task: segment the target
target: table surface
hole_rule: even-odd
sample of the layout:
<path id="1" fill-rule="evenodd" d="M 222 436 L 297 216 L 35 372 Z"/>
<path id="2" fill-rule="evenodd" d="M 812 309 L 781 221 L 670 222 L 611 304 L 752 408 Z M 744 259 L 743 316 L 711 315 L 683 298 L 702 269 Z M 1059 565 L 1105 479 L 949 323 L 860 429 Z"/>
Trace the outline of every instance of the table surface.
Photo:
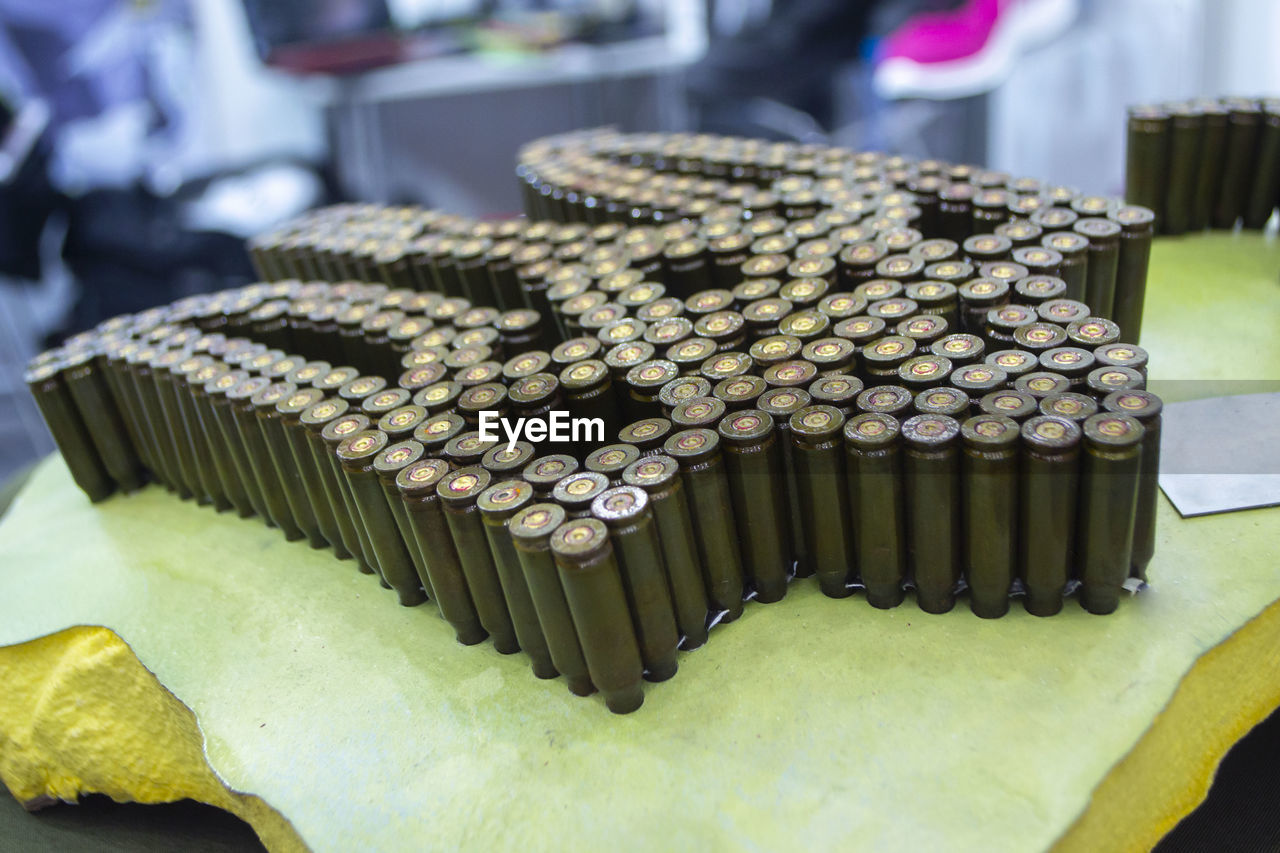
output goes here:
<path id="1" fill-rule="evenodd" d="M 1101 839 L 1146 848 L 1200 800 L 1226 748 L 1280 703 L 1280 577 L 1274 559 L 1280 508 L 1181 520 L 1162 497 L 1158 546 L 1149 588 L 1108 617 L 1090 616 L 1072 600 L 1058 617 L 1037 620 L 1016 607 L 1001 620 L 979 620 L 962 607 L 944 616 L 925 615 L 912 605 L 878 612 L 861 599 L 826 600 L 811 581 L 795 583 L 780 604 L 750 604 L 741 620 L 715 629 L 707 646 L 682 656 L 676 678 L 647 688 L 644 708 L 624 718 L 607 714 L 599 697 L 573 698 L 561 682 L 534 679 L 523 656 L 501 657 L 488 645 L 462 649 L 431 607 L 401 608 L 366 575 L 259 525 L 183 503 L 157 488 L 92 506 L 75 492 L 59 459 L 42 464 L 0 528 L 0 675 L 29 677 L 41 659 L 41 697 L 65 694 L 76 682 L 51 665 L 72 643 L 123 670 L 132 654 L 173 694 L 162 713 L 198 720 L 197 753 L 229 790 L 257 795 L 269 810 L 230 801 L 279 849 L 299 841 L 315 849 L 503 846 L 584 849 L 608 843 L 628 849 L 663 844 L 781 848 L 802 845 L 1007 850 L 1089 847 Z M 1253 235 L 1218 235 L 1158 243 L 1143 342 L 1152 353 L 1152 386 L 1204 379 L 1280 379 L 1278 245 Z M 58 726 L 87 725 L 91 717 L 31 715 L 20 737 L 4 718 L 15 709 L 0 696 L 0 775 L 21 799 L 52 783 L 12 755 L 14 745 L 60 743 Z M 95 756 L 113 762 L 112 785 L 130 786 L 128 755 L 146 751 L 148 738 L 135 735 Z M 1223 334 L 1254 356 L 1244 366 L 1215 344 Z M 109 626 L 128 648 L 87 628 L 31 643 L 72 626 Z M 140 696 L 150 674 L 127 681 Z M 75 763 L 66 750 L 49 759 Z"/>

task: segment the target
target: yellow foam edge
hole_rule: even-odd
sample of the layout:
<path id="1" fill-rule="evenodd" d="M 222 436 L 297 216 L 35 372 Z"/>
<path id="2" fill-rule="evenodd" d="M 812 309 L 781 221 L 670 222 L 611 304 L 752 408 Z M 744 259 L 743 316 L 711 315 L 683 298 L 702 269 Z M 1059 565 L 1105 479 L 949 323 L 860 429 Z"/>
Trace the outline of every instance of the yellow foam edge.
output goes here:
<path id="1" fill-rule="evenodd" d="M 78 626 L 18 645 L 0 647 L 0 677 L 9 689 L 0 693 L 0 777 L 16 799 L 33 810 L 60 800 L 74 803 L 81 794 L 101 793 L 121 802 L 159 803 L 190 799 L 222 808 L 249 823 L 272 853 L 308 849 L 287 819 L 258 796 L 229 789 L 207 763 L 200 728 L 194 713 L 157 680 L 119 636 L 104 627 Z M 1280 604 L 1279 600 L 1198 659 L 1145 734 L 1094 790 L 1088 807 L 1052 848 L 1059 853 L 1098 850 L 1147 850 L 1205 798 L 1218 765 L 1229 748 L 1280 705 L 1280 682 L 1271 676 L 1280 668 Z"/>
<path id="2" fill-rule="evenodd" d="M 226 810 L 248 823 L 270 851 L 304 851 L 308 849 L 287 819 L 256 795 L 230 790 L 210 767 L 204 752 L 204 739 L 194 713 L 158 681 L 116 632 L 104 627 L 80 626 L 0 650 L 0 753 L 0 777 L 16 800 L 32 811 L 59 801 L 76 802 L 81 794 L 105 794 L 117 802 L 162 803 L 190 799 Z"/>
<path id="3" fill-rule="evenodd" d="M 1101 850 L 1148 850 L 1205 799 L 1218 766 L 1230 747 L 1280 706 L 1280 680 L 1274 677 L 1280 669 L 1280 601 L 1276 601 L 1198 659 L 1179 684 L 1171 700 L 1132 749 L 1100 782 L 1084 812 L 1052 848 L 1057 853 Z"/>

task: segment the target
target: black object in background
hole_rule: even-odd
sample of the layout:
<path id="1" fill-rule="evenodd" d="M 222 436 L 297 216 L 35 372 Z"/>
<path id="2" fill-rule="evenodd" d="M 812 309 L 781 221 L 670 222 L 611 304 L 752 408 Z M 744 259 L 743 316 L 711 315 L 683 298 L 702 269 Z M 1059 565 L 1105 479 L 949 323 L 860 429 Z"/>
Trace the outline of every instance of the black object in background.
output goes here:
<path id="1" fill-rule="evenodd" d="M 140 311 L 187 295 L 221 289 L 253 281 L 254 273 L 242 240 L 227 234 L 185 230 L 178 197 L 159 197 L 140 187 L 125 189 L 96 190 L 69 201 L 69 217 L 63 257 L 80 290 L 64 333 L 70 334 L 90 328 L 102 320 L 123 313 Z"/>
<path id="2" fill-rule="evenodd" d="M 7 792 L 0 791 L 0 849 L 20 851 L 57 851 L 61 853 L 102 853 L 106 851 L 165 851 L 171 853 L 253 853 L 266 850 L 250 826 L 231 814 L 215 807 L 188 800 L 167 804 L 116 803 L 101 794 L 82 797 L 79 804 L 57 804 L 29 815 Z"/>
<path id="3" fill-rule="evenodd" d="M 1275 807 L 1280 800 L 1280 710 L 1277 710 L 1232 747 L 1221 764 L 1205 801 L 1179 823 L 1154 848 L 1155 853 L 1197 853 L 1201 851 L 1280 851 L 1280 811 Z"/>
<path id="4" fill-rule="evenodd" d="M 252 37 L 260 57 L 268 62 L 274 50 L 282 47 L 334 43 L 387 32 L 393 28 L 387 0 L 243 0 Z"/>
<path id="5" fill-rule="evenodd" d="M 0 275 L 32 280 L 41 280 L 41 267 L 39 253 L 40 237 L 52 213 L 63 204 L 62 196 L 53 187 L 48 178 L 48 149 L 42 139 L 17 167 L 10 180 L 0 185 Z"/>

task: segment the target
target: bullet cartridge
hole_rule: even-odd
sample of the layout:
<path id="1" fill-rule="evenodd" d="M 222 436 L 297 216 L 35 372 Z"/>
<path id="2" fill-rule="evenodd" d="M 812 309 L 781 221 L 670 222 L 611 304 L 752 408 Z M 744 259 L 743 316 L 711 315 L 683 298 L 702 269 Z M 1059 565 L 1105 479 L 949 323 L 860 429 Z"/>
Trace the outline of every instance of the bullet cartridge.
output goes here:
<path id="1" fill-rule="evenodd" d="M 988 311 L 1008 301 L 1010 290 L 1008 281 L 986 278 L 974 278 L 958 286 L 957 292 L 960 303 L 958 331 L 974 334 L 982 334 L 984 330 Z"/>
<path id="2" fill-rule="evenodd" d="M 1125 198 L 1129 203 L 1145 206 L 1159 213 L 1163 212 L 1168 177 L 1170 122 L 1169 114 L 1161 107 L 1144 105 L 1130 108 L 1128 112 L 1128 136 L 1126 149 Z"/>
<path id="3" fill-rule="evenodd" d="M 1051 616 L 1061 611 L 1063 594 L 1075 561 L 1074 547 L 1079 479 L 1081 428 L 1074 422 L 1057 417 L 1040 415 L 1023 422 L 1021 430 L 1023 455 L 1019 483 L 1019 574 L 1026 592 L 1024 603 L 1028 612 L 1038 616 Z"/>
<path id="4" fill-rule="evenodd" d="M 902 321 L 896 325 L 895 331 L 897 335 L 909 338 L 916 342 L 916 350 L 921 354 L 927 353 L 933 344 L 948 334 L 951 329 L 951 325 L 945 318 L 935 315 L 923 314 Z"/>
<path id="5" fill-rule="evenodd" d="M 726 619 L 731 621 L 741 615 L 744 584 L 744 572 L 731 496 L 718 434 L 714 430 L 695 428 L 676 433 L 667 440 L 663 449 L 680 463 L 694 524 L 700 564 L 703 568 L 708 600 L 714 609 L 726 611 Z"/>
<path id="6" fill-rule="evenodd" d="M 838 598 L 850 594 L 848 584 L 854 569 L 853 547 L 847 524 L 849 516 L 848 495 L 845 489 L 843 431 L 845 416 L 839 409 L 824 405 L 808 406 L 792 414 L 789 421 L 805 553 L 811 555 L 815 573 L 824 594 Z"/>
<path id="7" fill-rule="evenodd" d="M 787 578 L 791 571 L 790 526 L 786 496 L 772 485 L 783 481 L 785 476 L 782 457 L 772 416 L 759 410 L 749 409 L 727 415 L 720 422 L 718 428 L 737 530 L 744 541 L 742 556 L 745 570 L 761 602 L 777 602 L 785 595 Z"/>
<path id="8" fill-rule="evenodd" d="M 521 478 L 533 485 L 540 500 L 549 500 L 556 484 L 562 479 L 578 471 L 581 465 L 573 456 L 565 454 L 551 454 L 537 457 L 527 464 L 521 473 Z"/>
<path id="9" fill-rule="evenodd" d="M 426 600 L 415 565 L 385 496 L 374 466 L 375 459 L 387 448 L 386 434 L 376 430 L 366 430 L 342 440 L 335 450 L 377 562 L 382 577 L 396 593 L 402 606 L 415 606 Z"/>
<path id="10" fill-rule="evenodd" d="M 633 462 L 640 458 L 640 450 L 633 445 L 624 443 L 606 445 L 589 452 L 584 461 L 584 468 L 588 471 L 599 473 L 606 477 L 611 486 L 621 485 L 621 477 L 623 470 Z"/>
<path id="11" fill-rule="evenodd" d="M 1071 323 L 1066 329 L 1068 339 L 1071 345 L 1091 350 L 1095 350 L 1099 347 L 1119 341 L 1120 337 L 1120 328 L 1113 322 L 1100 317 L 1091 317 L 1084 320 Z"/>
<path id="12" fill-rule="evenodd" d="M 595 518 L 568 520 L 552 533 L 551 546 L 565 595 L 592 681 L 600 691 L 609 709 L 615 713 L 628 713 L 637 709 L 643 702 L 642 682 L 644 665 L 630 616 L 620 571 L 606 526 Z"/>
<path id="13" fill-rule="evenodd" d="M 619 441 L 622 445 L 635 447 L 639 452 L 639 458 L 661 454 L 663 443 L 673 430 L 672 422 L 665 418 L 646 418 L 627 425 L 618 434 Z"/>
<path id="14" fill-rule="evenodd" d="M 970 592 L 970 605 L 974 613 L 984 618 L 997 618 L 1007 613 L 1009 595 L 1017 566 L 1016 552 L 1019 425 L 1007 417 L 983 414 L 965 420 L 961 427 L 964 452 L 962 464 L 962 486 L 964 561 L 963 570 Z"/>
<path id="15" fill-rule="evenodd" d="M 520 647 L 529 655 L 535 676 L 545 679 L 556 677 L 559 673 L 553 662 L 547 639 L 543 632 L 513 537 L 508 531 L 509 520 L 519 511 L 534 502 L 534 488 L 525 481 L 507 480 L 490 485 L 476 498 L 493 563 L 496 569 L 502 592 Z"/>
<path id="16" fill-rule="evenodd" d="M 844 429 L 847 494 L 854 561 L 869 602 L 879 608 L 895 607 L 902 601 L 906 559 L 905 534 L 905 507 L 899 442 L 900 426 L 896 418 L 880 413 L 862 413 L 847 421 Z"/>
<path id="17" fill-rule="evenodd" d="M 287 461 L 291 463 L 301 484 L 300 498 L 305 501 L 309 519 L 318 535 L 317 540 L 332 546 L 339 560 L 351 557 L 338 528 L 332 505 L 327 498 L 321 472 L 307 443 L 305 428 L 301 422 L 301 415 L 325 399 L 324 391 L 314 388 L 303 388 L 277 401 L 275 414 L 289 454 Z"/>
<path id="18" fill-rule="evenodd" d="M 1194 196 L 1204 124 L 1204 115 L 1192 103 L 1177 103 L 1165 107 L 1170 118 L 1168 159 L 1169 163 L 1169 172 L 1164 178 L 1166 190 L 1161 233 L 1175 235 L 1184 233 L 1188 228 Z"/>
<path id="19" fill-rule="evenodd" d="M 1244 228 L 1263 229 L 1280 201 L 1280 99 L 1268 98 L 1261 101 L 1261 120 L 1251 183 L 1243 213 Z"/>
<path id="20" fill-rule="evenodd" d="M 949 359 L 954 366 L 960 367 L 981 362 L 985 353 L 986 345 L 983 339 L 974 334 L 962 333 L 956 333 L 947 335 L 933 342 L 928 348 L 931 354 Z"/>
<path id="21" fill-rule="evenodd" d="M 959 420 L 968 416 L 972 404 L 969 395 L 959 389 L 943 386 L 924 389 L 917 393 L 913 401 L 913 411 L 917 414 L 930 414 L 945 415 Z"/>
<path id="22" fill-rule="evenodd" d="M 714 384 L 726 379 L 744 375 L 753 367 L 753 360 L 747 353 L 739 352 L 726 352 L 710 356 L 699 367 L 699 374 Z M 663 383 L 667 381 L 674 377 L 668 377 Z"/>
<path id="23" fill-rule="evenodd" d="M 679 635 L 658 532 L 646 490 L 633 486 L 618 486 L 601 493 L 592 501 L 591 514 L 608 526 L 618 560 L 630 613 L 648 680 L 658 682 L 673 677 L 677 668 L 676 655 Z"/>
<path id="24" fill-rule="evenodd" d="M 495 440 L 485 440 L 481 438 L 479 432 L 474 430 L 461 432 L 445 443 L 441 455 L 456 469 L 479 466 L 485 453 L 499 443 Z"/>
<path id="25" fill-rule="evenodd" d="M 1150 209 L 1128 205 L 1111 212 L 1108 217 L 1122 228 L 1119 237 L 1120 247 L 1116 278 L 1116 291 L 1113 310 L 1109 316 L 1120 328 L 1125 339 L 1136 343 L 1140 341 L 1141 329 L 1153 229 L 1154 215 Z"/>
<path id="26" fill-rule="evenodd" d="M 1084 446 L 1082 457 L 1080 527 L 1078 535 L 1080 552 L 1079 559 L 1082 583 L 1081 603 L 1090 613 L 1105 614 L 1116 610 L 1123 584 L 1129 575 L 1140 482 L 1143 425 L 1131 416 L 1105 412 L 1093 416 L 1083 424 Z"/>
<path id="27" fill-rule="evenodd" d="M 1084 394 L 1072 392 L 1062 392 L 1046 396 L 1039 401 L 1038 408 L 1040 415 L 1053 416 L 1081 424 L 1098 411 L 1098 405 L 1095 399 Z"/>
<path id="28" fill-rule="evenodd" d="M 799 356 L 804 345 L 800 339 L 794 336 L 786 335 L 774 335 L 757 340 L 751 345 L 748 351 L 756 368 L 762 370 L 783 362 L 794 360 Z M 878 321 L 881 329 L 884 321 Z"/>
<path id="29" fill-rule="evenodd" d="M 608 477 L 597 472 L 587 471 L 581 471 L 563 476 L 551 490 L 550 498 L 563 507 L 570 518 L 581 518 L 589 515 L 592 501 L 600 494 L 610 488 L 610 482 Z"/>
<path id="30" fill-rule="evenodd" d="M 961 430 L 955 419 L 936 415 L 914 415 L 902 423 L 904 447 L 903 463 L 908 541 L 908 557 L 920 607 L 927 612 L 944 613 L 954 606 L 955 588 L 960 576 L 961 526 L 959 492 L 960 457 L 956 445 Z"/>
<path id="31" fill-rule="evenodd" d="M 442 503 L 446 523 L 474 605 L 481 624 L 493 639 L 495 649 L 501 654 L 514 654 L 520 650 L 511 615 L 508 610 L 501 583 L 488 542 L 477 499 L 491 484 L 491 476 L 483 468 L 473 466 L 454 470 L 440 477 L 436 485 L 437 494 Z"/>
<path id="32" fill-rule="evenodd" d="M 85 423 L 61 375 L 62 365 L 59 358 L 26 369 L 24 378 L 67 466 L 78 487 L 94 502 L 103 500 L 115 492 L 116 485 L 107 470 L 94 444 L 89 427 Z"/>
<path id="33" fill-rule="evenodd" d="M 985 394 L 978 402 L 979 413 L 1006 417 L 1020 424 L 1039 412 L 1038 399 L 1022 392 L 1008 389 L 1002 389 Z"/>
<path id="34" fill-rule="evenodd" d="M 1084 348 L 1061 346 L 1043 351 L 1039 355 L 1039 361 L 1043 370 L 1056 373 L 1067 378 L 1074 389 L 1084 389 L 1087 375 L 1095 366 L 1096 360 L 1093 354 Z"/>
<path id="35" fill-rule="evenodd" d="M 706 622 L 708 605 L 695 541 L 693 524 L 678 463 L 669 456 L 660 454 L 635 461 L 624 471 L 623 480 L 629 486 L 635 486 L 646 490 L 656 527 L 677 624 L 685 639 L 686 648 L 695 648 L 705 643 L 707 635 Z"/>
<path id="36" fill-rule="evenodd" d="M 1221 103 L 1229 110 L 1220 185 L 1212 218 L 1212 226 L 1219 229 L 1232 229 L 1245 212 L 1251 187 L 1255 178 L 1258 142 L 1262 126 L 1262 109 L 1256 100 L 1245 98 L 1224 98 Z M 1140 205 L 1151 209 L 1158 220 L 1163 212 L 1162 206 L 1147 204 L 1139 198 L 1125 198 L 1132 205 Z M 1127 337 L 1137 340 L 1138 335 L 1117 318 Z"/>
<path id="37" fill-rule="evenodd" d="M 676 406 L 686 400 L 696 397 L 703 397 L 710 396 L 713 389 L 711 383 L 702 376 L 686 376 L 673 379 L 663 385 L 659 392 L 659 401 L 664 416 L 669 417 Z"/>
<path id="38" fill-rule="evenodd" d="M 1127 367 L 1121 367 L 1103 366 L 1092 370 L 1087 375 L 1085 384 L 1089 392 L 1100 400 L 1113 392 L 1123 390 L 1141 390 L 1145 388 L 1146 378 L 1135 369 Z"/>
<path id="39" fill-rule="evenodd" d="M 913 403 L 913 396 L 909 390 L 901 386 L 893 385 L 882 385 L 867 388 L 856 397 L 856 406 L 859 411 L 880 413 L 906 417 Z"/>
<path id="40" fill-rule="evenodd" d="M 1071 382 L 1065 377 L 1055 372 L 1047 371 L 1032 371 L 1019 376 L 1014 383 L 1014 389 L 1027 394 L 1039 400 L 1051 395 L 1071 390 Z"/>
<path id="41" fill-rule="evenodd" d="M 1011 303 L 990 309 L 987 313 L 983 333 L 989 349 L 994 350 L 1013 348 L 1016 344 L 1013 335 L 1017 328 L 1036 322 L 1039 318 L 1036 311 L 1026 306 Z"/>
<path id="42" fill-rule="evenodd" d="M 116 485 L 125 493 L 139 490 L 144 484 L 140 460 L 126 429 L 120 411 L 107 383 L 105 372 L 99 367 L 93 349 L 66 353 L 62 359 L 61 382 L 69 393 L 98 459 Z"/>
<path id="43" fill-rule="evenodd" d="M 514 514 L 508 523 L 508 529 L 553 666 L 564 675 L 571 691 L 576 695 L 590 695 L 594 690 L 565 595 L 550 549 L 550 534 L 566 521 L 563 509 L 555 504 L 536 503 L 525 506 Z"/>
<path id="44" fill-rule="evenodd" d="M 1101 401 L 1104 411 L 1134 417 L 1143 427 L 1143 434 L 1137 503 L 1129 572 L 1130 576 L 1146 581 L 1146 570 L 1155 550 L 1156 506 L 1158 499 L 1158 479 L 1162 417 L 1162 401 L 1156 395 L 1140 390 L 1120 390 L 1109 395 Z"/>

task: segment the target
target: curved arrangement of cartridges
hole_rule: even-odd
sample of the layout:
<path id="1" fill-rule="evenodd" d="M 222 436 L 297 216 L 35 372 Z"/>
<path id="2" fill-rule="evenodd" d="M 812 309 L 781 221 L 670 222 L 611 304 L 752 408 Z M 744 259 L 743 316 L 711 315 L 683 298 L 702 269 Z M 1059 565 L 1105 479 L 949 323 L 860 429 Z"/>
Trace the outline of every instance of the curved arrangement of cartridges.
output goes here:
<path id="1" fill-rule="evenodd" d="M 909 588 L 923 611 L 948 612 L 961 594 L 980 617 L 1001 617 L 1017 595 L 1031 614 L 1052 616 L 1075 590 L 1088 611 L 1111 613 L 1129 577 L 1142 578 L 1153 551 L 1160 400 L 1144 390 L 1147 357 L 1137 342 L 1153 219 L 1151 210 L 971 167 L 745 139 L 591 131 L 540 140 L 524 149 L 518 170 L 530 218 L 480 222 L 425 209 L 346 205 L 315 211 L 250 245 L 263 282 L 111 320 L 32 361 L 26 378 L 75 479 L 93 501 L 155 481 L 186 499 L 262 520 L 375 576 L 407 606 L 430 600 L 465 645 L 491 638 L 500 653 L 526 652 L 538 678 L 564 676 L 574 694 L 600 693 L 615 713 L 640 706 L 643 682 L 675 674 L 678 652 L 706 642 L 709 626 L 737 618 L 747 601 L 775 602 L 809 576 L 832 598 L 862 592 L 874 607 L 897 607 Z M 560 412 L 603 422 L 608 443 L 487 441 L 477 429 L 489 412 L 532 421 Z"/>
<path id="2" fill-rule="evenodd" d="M 1128 110 L 1126 174 L 1126 198 L 1149 208 L 1156 214 L 1158 232 L 1173 235 L 1206 229 L 1233 229 L 1239 221 L 1245 229 L 1263 229 L 1280 203 L 1280 99 L 1227 97 L 1134 106 Z"/>

